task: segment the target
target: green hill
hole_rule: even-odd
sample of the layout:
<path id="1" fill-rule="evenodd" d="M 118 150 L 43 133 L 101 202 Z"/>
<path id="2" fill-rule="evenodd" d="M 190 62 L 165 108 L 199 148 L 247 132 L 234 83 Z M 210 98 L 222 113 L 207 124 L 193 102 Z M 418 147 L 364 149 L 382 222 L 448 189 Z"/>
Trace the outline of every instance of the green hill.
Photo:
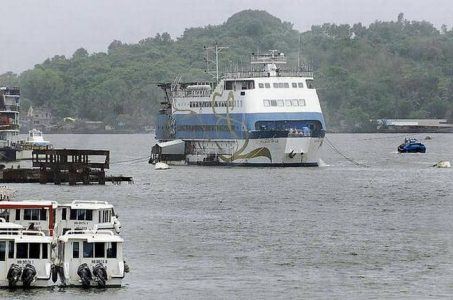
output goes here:
<path id="1" fill-rule="evenodd" d="M 47 105 L 53 108 L 56 115 L 60 117 L 70 116 L 94 120 L 102 120 L 115 127 L 120 121 L 133 129 L 139 129 L 152 124 L 163 94 L 154 84 L 164 81 L 172 81 L 178 76 L 182 76 L 182 80 L 210 79 L 205 70 L 203 46 L 209 46 L 217 43 L 230 48 L 221 55 L 221 66 L 226 67 L 240 63 L 247 63 L 250 53 L 275 49 L 285 52 L 292 63 L 296 63 L 300 37 L 303 60 L 314 67 L 317 86 L 329 129 L 353 131 L 362 131 L 370 128 L 370 118 L 453 118 L 453 31 L 445 28 L 438 30 L 430 23 L 405 20 L 401 13 L 394 22 L 376 22 L 365 28 L 362 24 L 346 25 L 323 24 L 303 33 L 294 30 L 292 24 L 285 22 L 263 11 L 246 10 L 233 15 L 222 25 L 186 29 L 183 35 L 174 39 L 167 33 L 159 34 L 152 38 L 147 38 L 136 44 L 126 44 L 115 40 L 109 45 L 107 53 L 90 54 L 83 48 L 76 51 L 71 58 L 56 56 L 19 75 L 8 73 L 0 75 L 0 85 L 20 85 L 25 105 L 31 103 L 35 106 Z"/>

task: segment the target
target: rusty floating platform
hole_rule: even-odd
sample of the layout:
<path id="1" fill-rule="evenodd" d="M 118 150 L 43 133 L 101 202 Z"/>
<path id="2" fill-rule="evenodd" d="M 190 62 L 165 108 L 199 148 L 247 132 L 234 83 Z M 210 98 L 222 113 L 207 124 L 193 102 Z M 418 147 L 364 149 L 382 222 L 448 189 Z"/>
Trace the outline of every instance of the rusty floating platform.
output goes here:
<path id="1" fill-rule="evenodd" d="M 78 183 L 86 184 L 97 183 L 103 185 L 107 182 L 119 183 L 122 182 L 132 182 L 132 177 L 120 176 L 106 176 L 105 170 L 109 168 L 109 164 L 110 154 L 108 150 L 91 150 L 69 149 L 45 149 L 41 150 L 34 150 L 32 154 L 32 169 L 4 169 L 0 171 L 0 182 L 5 183 L 39 183 L 44 184 L 49 183 L 53 183 L 58 185 L 62 183 L 69 183 L 69 185 L 75 185 Z"/>

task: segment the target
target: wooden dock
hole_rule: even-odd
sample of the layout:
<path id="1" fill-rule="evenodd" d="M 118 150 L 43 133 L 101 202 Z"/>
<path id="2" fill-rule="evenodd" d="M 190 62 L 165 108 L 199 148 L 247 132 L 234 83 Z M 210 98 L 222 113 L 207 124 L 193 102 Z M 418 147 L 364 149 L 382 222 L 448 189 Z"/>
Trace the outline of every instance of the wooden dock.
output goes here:
<path id="1" fill-rule="evenodd" d="M 58 185 L 62 183 L 69 183 L 69 185 L 75 185 L 78 183 L 86 184 L 97 183 L 103 185 L 107 182 L 119 183 L 124 181 L 127 182 L 132 182 L 132 178 L 123 176 L 106 176 L 105 171 L 109 166 L 110 153 L 106 150 L 91 150 L 69 149 L 44 149 L 42 150 L 34 150 L 32 154 L 32 169 L 5 169 L 1 171 L 0 182 L 5 183 L 25 183 L 38 182 L 42 184 L 51 183 Z"/>

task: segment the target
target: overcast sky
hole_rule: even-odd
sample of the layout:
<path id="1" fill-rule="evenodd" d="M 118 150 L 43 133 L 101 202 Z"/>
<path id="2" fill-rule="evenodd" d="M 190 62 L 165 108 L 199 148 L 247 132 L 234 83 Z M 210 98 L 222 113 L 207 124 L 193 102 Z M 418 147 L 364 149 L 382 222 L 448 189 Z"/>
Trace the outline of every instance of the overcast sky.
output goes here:
<path id="1" fill-rule="evenodd" d="M 368 24 L 376 20 L 396 20 L 398 13 L 403 12 L 408 20 L 427 20 L 439 27 L 445 23 L 450 29 L 453 24 L 453 0 L 203 0 L 53 0 L 0 0 L 0 74 L 7 71 L 21 72 L 50 57 L 60 54 L 70 57 L 76 49 L 83 47 L 91 53 L 106 50 L 111 41 L 116 39 L 129 43 L 134 43 L 144 38 L 152 36 L 159 32 L 168 32 L 174 37 L 181 35 L 185 28 L 204 26 L 210 24 L 222 24 L 233 14 L 244 9 L 258 9 L 265 10 L 283 20 L 294 24 L 295 29 L 306 31 L 313 25 L 329 22 L 334 23 L 358 23 Z"/>

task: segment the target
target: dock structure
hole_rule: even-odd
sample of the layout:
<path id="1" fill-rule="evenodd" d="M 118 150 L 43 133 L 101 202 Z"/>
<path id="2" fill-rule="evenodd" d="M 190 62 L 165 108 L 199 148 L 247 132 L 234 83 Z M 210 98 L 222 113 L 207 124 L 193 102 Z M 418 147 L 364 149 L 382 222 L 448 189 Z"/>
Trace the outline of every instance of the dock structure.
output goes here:
<path id="1" fill-rule="evenodd" d="M 378 119 L 376 120 L 377 128 L 377 132 L 401 133 L 415 133 L 419 132 L 432 133 L 453 133 L 453 123 L 446 119 Z"/>
<path id="2" fill-rule="evenodd" d="M 109 169 L 110 152 L 106 150 L 91 150 L 69 149 L 47 149 L 43 150 L 34 150 L 32 154 L 32 164 L 33 168 L 39 168 L 39 179 L 40 183 L 45 184 L 49 182 L 53 182 L 57 185 L 67 181 L 70 185 L 74 185 L 80 182 L 84 184 L 89 184 L 92 182 L 96 182 L 100 184 L 105 184 L 106 178 L 105 173 L 105 169 Z"/>

